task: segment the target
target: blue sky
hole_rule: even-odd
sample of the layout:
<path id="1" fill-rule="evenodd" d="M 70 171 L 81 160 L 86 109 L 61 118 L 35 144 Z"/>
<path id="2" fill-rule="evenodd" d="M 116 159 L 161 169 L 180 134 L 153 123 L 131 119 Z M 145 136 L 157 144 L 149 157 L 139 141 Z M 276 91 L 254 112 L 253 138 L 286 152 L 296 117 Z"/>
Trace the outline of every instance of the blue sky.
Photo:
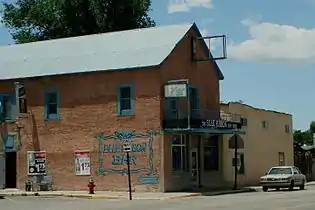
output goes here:
<path id="1" fill-rule="evenodd" d="M 315 98 L 310 90 L 314 87 L 315 75 L 315 32 L 314 14 L 315 10 L 315 0 L 266 0 L 262 1 L 252 0 L 153 0 L 151 15 L 158 25 L 178 24 L 196 22 L 198 26 L 204 35 L 217 35 L 226 34 L 228 38 L 228 59 L 217 62 L 225 76 L 225 80 L 221 82 L 221 100 L 226 101 L 241 100 L 245 103 L 262 108 L 291 113 L 293 117 L 294 129 L 307 129 L 310 121 L 315 120 L 315 115 L 313 111 L 315 106 Z M 0 30 L 0 46 L 13 43 L 7 30 L 2 26 Z M 217 45 L 216 50 L 221 46 Z"/>

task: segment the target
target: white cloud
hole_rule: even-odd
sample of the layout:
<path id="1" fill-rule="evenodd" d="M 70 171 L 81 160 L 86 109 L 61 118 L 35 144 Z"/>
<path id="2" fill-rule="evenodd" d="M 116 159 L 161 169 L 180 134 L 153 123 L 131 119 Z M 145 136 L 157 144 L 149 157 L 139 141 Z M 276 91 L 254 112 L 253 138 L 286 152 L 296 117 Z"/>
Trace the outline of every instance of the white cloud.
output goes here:
<path id="1" fill-rule="evenodd" d="M 290 25 L 281 25 L 273 23 L 263 22 L 257 22 L 250 19 L 242 20 L 242 24 L 247 27 L 251 38 L 240 43 L 231 43 L 228 47 L 228 56 L 235 59 L 268 63 L 315 63 L 315 29 L 298 28 Z"/>
<path id="2" fill-rule="evenodd" d="M 192 8 L 197 7 L 201 7 L 212 8 L 213 6 L 213 0 L 169 0 L 169 3 L 167 9 L 168 9 L 168 13 L 185 12 L 189 12 Z"/>

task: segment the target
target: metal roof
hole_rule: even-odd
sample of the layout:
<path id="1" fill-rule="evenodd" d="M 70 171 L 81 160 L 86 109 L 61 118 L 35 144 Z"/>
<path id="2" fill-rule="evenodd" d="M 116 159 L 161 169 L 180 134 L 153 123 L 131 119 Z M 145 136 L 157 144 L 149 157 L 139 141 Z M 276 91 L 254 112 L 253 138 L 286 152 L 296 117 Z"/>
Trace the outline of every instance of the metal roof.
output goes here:
<path id="1" fill-rule="evenodd" d="M 44 41 L 15 45 L 4 46 L 0 47 L 0 80 L 24 78 L 79 73 L 98 71 L 117 70 L 147 67 L 160 65 L 169 54 L 170 54 L 177 44 L 192 27 L 196 27 L 195 24 L 185 24 L 183 25 L 176 25 L 164 26 L 107 33 Z"/>

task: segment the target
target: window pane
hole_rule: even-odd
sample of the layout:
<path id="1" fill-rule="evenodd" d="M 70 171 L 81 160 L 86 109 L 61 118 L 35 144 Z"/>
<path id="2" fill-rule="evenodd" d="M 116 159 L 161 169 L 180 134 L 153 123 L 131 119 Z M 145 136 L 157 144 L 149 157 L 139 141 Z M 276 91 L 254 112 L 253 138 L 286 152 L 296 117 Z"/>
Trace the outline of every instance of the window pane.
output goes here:
<path id="1" fill-rule="evenodd" d="M 182 163 L 182 169 L 185 170 L 188 168 L 188 156 L 187 158 L 188 154 L 185 146 L 183 146 L 181 147 L 182 151 L 182 155 L 181 159 Z"/>
<path id="2" fill-rule="evenodd" d="M 131 92 L 130 87 L 125 87 L 120 89 L 120 93 L 121 95 L 120 94 L 121 99 L 128 99 L 126 98 L 130 99 L 131 97 Z"/>
<path id="3" fill-rule="evenodd" d="M 179 146 L 173 146 L 172 149 L 172 158 L 173 170 L 181 170 L 181 164 L 182 166 L 181 159 L 181 147 Z"/>
<path id="4" fill-rule="evenodd" d="M 120 105 L 120 109 L 123 110 L 130 110 L 131 108 L 131 100 L 129 99 L 121 99 Z"/>
<path id="5" fill-rule="evenodd" d="M 14 147 L 14 140 L 15 136 L 9 135 L 8 134 L 6 141 L 6 147 L 5 145 L 6 149 L 13 149 Z"/>
<path id="6" fill-rule="evenodd" d="M 47 109 L 48 113 L 49 114 L 57 114 L 57 104 L 48 104 L 47 108 L 48 110 Z"/>
<path id="7" fill-rule="evenodd" d="M 47 96 L 47 103 L 49 104 L 53 103 L 56 104 L 57 102 L 57 94 L 55 93 L 48 93 Z"/>
<path id="8" fill-rule="evenodd" d="M 21 98 L 19 99 L 20 113 L 27 113 L 27 103 L 26 98 Z"/>
<path id="9" fill-rule="evenodd" d="M 181 140 L 180 135 L 179 135 L 172 136 L 172 137 L 171 141 L 172 139 L 172 144 L 175 145 L 180 145 L 181 144 Z"/>
<path id="10" fill-rule="evenodd" d="M 218 147 L 204 147 L 204 169 L 207 170 L 218 170 L 219 168 L 219 160 Z"/>
<path id="11" fill-rule="evenodd" d="M 12 108 L 12 104 L 11 97 L 9 96 L 5 96 L 3 97 L 4 103 L 4 108 L 3 106 L 4 110 L 3 108 L 4 114 L 4 118 L 7 119 L 11 119 Z"/>
<path id="12" fill-rule="evenodd" d="M 170 99 L 170 108 L 173 109 L 178 109 L 178 103 L 177 99 Z"/>

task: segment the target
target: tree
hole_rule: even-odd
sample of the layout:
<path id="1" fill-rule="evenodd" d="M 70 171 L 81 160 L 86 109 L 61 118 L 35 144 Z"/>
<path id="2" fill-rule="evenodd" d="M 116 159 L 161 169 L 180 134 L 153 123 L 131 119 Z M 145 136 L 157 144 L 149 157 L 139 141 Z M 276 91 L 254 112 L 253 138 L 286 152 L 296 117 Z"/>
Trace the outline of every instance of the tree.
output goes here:
<path id="1" fill-rule="evenodd" d="M 299 130 L 295 130 L 293 133 L 293 137 L 295 142 L 303 144 L 312 144 L 312 135 L 310 131 L 308 130 L 303 131 Z"/>
<path id="2" fill-rule="evenodd" d="M 310 124 L 310 125 L 309 129 L 312 135 L 315 133 L 315 121 L 312 121 Z"/>
<path id="3" fill-rule="evenodd" d="M 69 37 L 116 31 L 140 28 L 150 27 L 156 24 L 148 15 L 151 5 L 151 0 L 18 0 L 14 3 L 3 3 L 3 22 L 6 27 L 10 29 L 11 34 L 16 43 L 24 43 L 52 39 Z"/>

